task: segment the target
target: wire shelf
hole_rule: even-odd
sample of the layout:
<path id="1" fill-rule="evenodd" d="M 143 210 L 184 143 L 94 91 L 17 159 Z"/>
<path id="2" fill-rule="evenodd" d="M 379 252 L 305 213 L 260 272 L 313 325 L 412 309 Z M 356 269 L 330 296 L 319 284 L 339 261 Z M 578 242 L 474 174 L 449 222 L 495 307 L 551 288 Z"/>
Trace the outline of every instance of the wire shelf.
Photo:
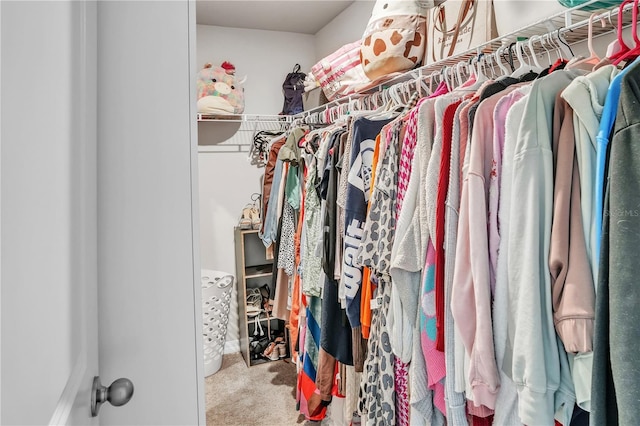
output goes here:
<path id="1" fill-rule="evenodd" d="M 588 29 L 590 17 L 594 13 L 598 14 L 593 18 L 592 33 L 593 38 L 616 31 L 617 25 L 616 20 L 619 14 L 619 5 L 611 9 L 586 10 L 600 0 L 590 0 L 581 5 L 550 16 L 525 27 L 498 37 L 466 51 L 438 61 L 434 63 L 425 65 L 379 83 L 373 87 L 359 93 L 337 99 L 294 116 L 299 119 L 325 110 L 330 107 L 343 104 L 355 99 L 381 91 L 391 86 L 413 80 L 439 72 L 446 67 L 454 67 L 460 63 L 467 63 L 472 59 L 482 53 L 494 52 L 519 40 L 550 34 L 561 35 L 568 45 L 572 45 L 588 39 Z M 629 27 L 632 23 L 632 15 L 628 13 L 624 13 L 621 22 L 623 28 Z M 534 43 L 533 47 L 536 54 L 546 53 L 545 49 Z M 603 19 L 612 24 L 603 27 L 597 22 Z M 631 11 L 633 2 L 624 7 L 625 12 Z M 517 58 L 513 60 L 517 65 Z"/>
<path id="2" fill-rule="evenodd" d="M 200 152 L 214 153 L 229 152 L 250 152 L 254 135 L 260 131 L 285 131 L 292 122 L 326 110 L 335 106 L 345 104 L 351 100 L 374 94 L 392 86 L 413 80 L 417 80 L 441 71 L 444 67 L 454 67 L 460 63 L 467 63 L 479 54 L 494 52 L 517 41 L 534 37 L 554 34 L 562 37 L 567 44 L 571 45 L 587 40 L 589 21 L 592 14 L 596 14 L 593 20 L 592 33 L 593 38 L 615 31 L 620 8 L 590 10 L 599 0 L 590 0 L 581 5 L 553 15 L 520 29 L 486 42 L 474 48 L 439 61 L 417 68 L 381 82 L 370 88 L 359 93 L 343 97 L 293 116 L 271 115 L 254 115 L 250 114 L 217 116 L 198 114 Z M 631 13 L 622 13 L 621 24 L 624 29 L 632 24 Z M 222 125 L 229 127 L 235 125 L 236 129 L 225 136 L 221 133 Z M 531 45 L 537 55 L 548 52 L 538 44 Z M 599 21 L 605 19 L 612 25 L 600 26 Z M 624 12 L 631 11 L 633 2 L 624 7 Z M 221 139 L 212 138 L 213 132 L 219 135 Z M 513 58 L 516 65 L 518 58 Z"/>
<path id="3" fill-rule="evenodd" d="M 292 120 L 292 116 L 255 114 L 229 115 L 212 115 L 198 114 L 199 147 L 198 152 L 203 153 L 227 153 L 250 152 L 255 135 L 261 131 L 270 132 L 284 132 Z"/>

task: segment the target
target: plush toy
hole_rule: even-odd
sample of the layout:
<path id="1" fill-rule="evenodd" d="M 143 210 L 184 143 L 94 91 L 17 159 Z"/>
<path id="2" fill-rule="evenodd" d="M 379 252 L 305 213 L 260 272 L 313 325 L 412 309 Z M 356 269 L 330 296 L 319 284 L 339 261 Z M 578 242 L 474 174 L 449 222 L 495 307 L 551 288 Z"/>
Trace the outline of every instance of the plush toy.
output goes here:
<path id="1" fill-rule="evenodd" d="M 198 96 L 197 107 L 199 113 L 210 115 L 241 114 L 244 110 L 244 89 L 241 87 L 246 79 L 238 80 L 235 75 L 235 68 L 230 62 L 224 62 L 221 66 L 215 67 L 208 62 L 198 74 L 197 79 L 197 90 Z"/>

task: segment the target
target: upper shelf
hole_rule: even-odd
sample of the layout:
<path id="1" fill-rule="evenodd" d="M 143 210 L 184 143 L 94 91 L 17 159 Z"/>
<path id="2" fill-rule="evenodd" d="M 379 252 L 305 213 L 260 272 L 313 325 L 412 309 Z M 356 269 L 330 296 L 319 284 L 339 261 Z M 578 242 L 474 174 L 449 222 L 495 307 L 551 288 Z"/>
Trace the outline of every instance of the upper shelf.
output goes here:
<path id="1" fill-rule="evenodd" d="M 593 37 L 612 32 L 616 26 L 619 8 L 592 10 L 598 0 L 591 0 L 579 6 L 550 16 L 525 27 L 494 39 L 461 53 L 428 65 L 420 67 L 379 83 L 362 93 L 344 97 L 293 116 L 245 114 L 241 115 L 213 116 L 198 114 L 199 152 L 249 152 L 253 142 L 253 136 L 261 130 L 273 131 L 282 130 L 295 118 L 305 117 L 347 102 L 352 99 L 380 91 L 390 86 L 430 75 L 439 71 L 444 67 L 452 67 L 461 62 L 467 62 L 472 58 L 482 52 L 493 52 L 520 39 L 526 39 L 551 33 L 561 34 L 567 44 L 571 45 L 588 39 L 588 26 L 590 15 L 597 13 L 592 27 Z M 622 27 L 628 27 L 632 22 L 631 13 L 624 13 L 622 17 Z M 597 22 L 602 19 L 612 23 L 603 27 Z M 546 52 L 535 43 L 535 50 L 539 53 Z M 625 6 L 625 11 L 631 10 L 633 2 Z"/>
<path id="2" fill-rule="evenodd" d="M 593 10 L 593 6 L 600 0 L 591 0 L 581 5 L 550 16 L 525 27 L 495 38 L 476 47 L 437 62 L 420 67 L 383 81 L 361 93 L 343 97 L 299 114 L 295 117 L 304 117 L 326 109 L 326 108 L 348 102 L 350 99 L 380 91 L 387 87 L 433 74 L 448 66 L 452 67 L 461 62 L 467 62 L 472 58 L 483 52 L 495 52 L 498 48 L 506 46 L 520 39 L 528 39 L 534 36 L 540 36 L 551 33 L 557 33 L 563 36 L 564 40 L 570 45 L 587 40 L 589 19 L 592 14 L 596 13 L 592 27 L 593 37 L 613 32 L 617 26 L 617 17 L 619 13 L 619 5 L 611 8 Z M 622 27 L 629 27 L 632 22 L 632 13 L 624 13 L 622 17 Z M 632 9 L 634 3 L 626 4 L 624 11 L 628 11 Z M 534 44 L 536 52 L 540 54 L 546 51 Z M 599 22 L 603 18 L 608 24 L 603 28 Z"/>
<path id="3" fill-rule="evenodd" d="M 292 119 L 290 116 L 257 114 L 225 115 L 207 115 L 198 113 L 197 117 L 198 123 L 198 143 L 200 147 L 199 152 L 248 152 L 253 140 L 254 135 L 260 131 L 276 131 L 283 130 Z"/>

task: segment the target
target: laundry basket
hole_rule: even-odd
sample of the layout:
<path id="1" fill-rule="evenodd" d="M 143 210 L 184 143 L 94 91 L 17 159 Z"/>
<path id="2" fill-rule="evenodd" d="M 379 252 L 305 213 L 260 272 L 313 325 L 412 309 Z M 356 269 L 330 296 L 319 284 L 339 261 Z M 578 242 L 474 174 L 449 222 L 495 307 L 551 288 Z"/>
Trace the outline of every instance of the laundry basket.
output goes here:
<path id="1" fill-rule="evenodd" d="M 233 288 L 234 276 L 225 272 L 209 270 L 202 270 L 201 280 L 202 288 L 203 316 L 204 362 L 204 367 L 205 377 L 213 374 L 218 371 L 221 367 L 230 309 L 231 294 Z"/>

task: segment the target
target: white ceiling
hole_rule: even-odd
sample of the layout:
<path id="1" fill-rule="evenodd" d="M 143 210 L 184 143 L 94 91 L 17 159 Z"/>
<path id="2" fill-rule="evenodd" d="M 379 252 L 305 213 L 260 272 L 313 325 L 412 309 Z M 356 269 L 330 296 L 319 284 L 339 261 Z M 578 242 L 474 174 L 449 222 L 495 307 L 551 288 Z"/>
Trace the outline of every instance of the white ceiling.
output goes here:
<path id="1" fill-rule="evenodd" d="M 354 1 L 322 0 L 296 0 L 274 1 L 267 0 L 251 1 L 240 0 L 230 1 L 206 0 L 196 0 L 196 7 L 197 23 L 201 24 L 227 27 L 244 28 L 311 34 L 315 34 L 350 5 Z"/>

